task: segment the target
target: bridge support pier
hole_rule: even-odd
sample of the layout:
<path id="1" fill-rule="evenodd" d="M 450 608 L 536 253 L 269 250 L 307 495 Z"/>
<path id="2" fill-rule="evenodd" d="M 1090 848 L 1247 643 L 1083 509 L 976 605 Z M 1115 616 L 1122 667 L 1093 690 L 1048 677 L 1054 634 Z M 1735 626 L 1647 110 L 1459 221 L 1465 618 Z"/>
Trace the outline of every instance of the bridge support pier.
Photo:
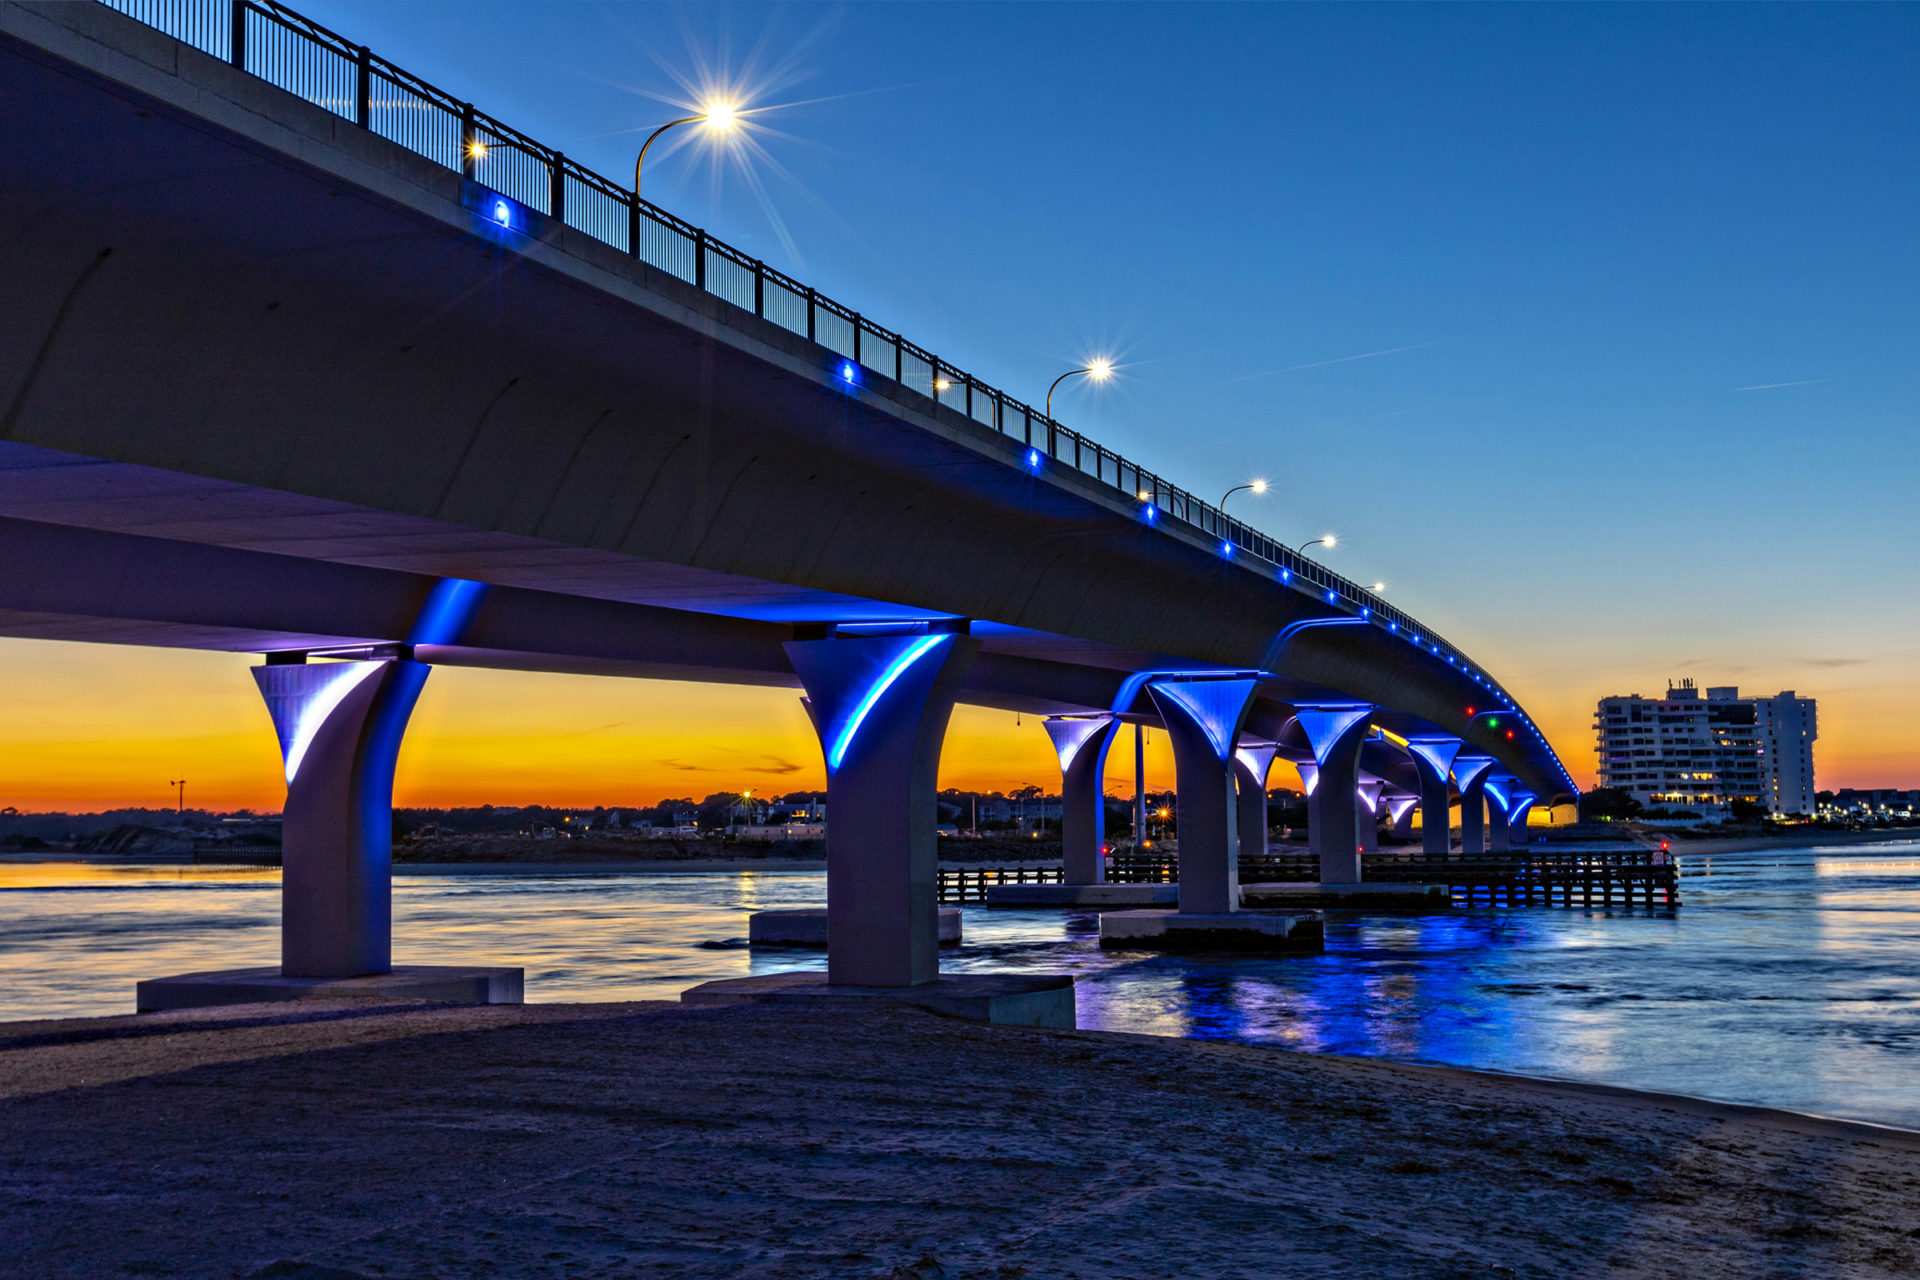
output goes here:
<path id="1" fill-rule="evenodd" d="M 408 719 L 430 668 L 407 657 L 333 663 L 275 662 L 252 669 L 280 740 L 288 789 L 283 813 L 282 962 L 278 969 L 223 970 L 138 983 L 137 1005 L 142 1011 L 309 997 L 404 998 L 514 1004 L 522 999 L 523 971 L 517 968 L 402 967 L 391 964 L 391 805 L 394 768 Z"/>
<path id="2" fill-rule="evenodd" d="M 1463 855 L 1484 855 L 1487 851 L 1485 790 L 1488 777 L 1496 762 L 1490 757 L 1457 757 L 1454 763 L 1455 785 L 1460 797 L 1461 851 Z"/>
<path id="3" fill-rule="evenodd" d="M 1171 950 L 1291 952 L 1322 950 L 1324 945 L 1322 922 L 1316 913 L 1242 912 L 1237 863 L 1241 845 L 1240 817 L 1243 800 L 1255 792 L 1248 763 L 1234 759 L 1241 729 L 1259 683 L 1249 678 L 1159 680 L 1146 687 L 1165 724 L 1174 751 L 1179 798 L 1179 910 L 1104 913 L 1099 920 L 1102 948 Z M 1257 830 L 1265 832 L 1264 789 L 1261 785 Z"/>
<path id="4" fill-rule="evenodd" d="M 1422 829 L 1422 852 L 1428 857 L 1446 857 L 1451 851 L 1450 774 L 1462 744 L 1458 739 L 1412 739 L 1408 744 L 1408 753 L 1415 767 L 1420 785 L 1420 802 Z"/>
<path id="5" fill-rule="evenodd" d="M 1239 855 L 1241 859 L 1262 857 L 1269 851 L 1267 782 L 1278 747 L 1273 743 L 1251 743 L 1239 746 L 1234 753 L 1235 776 L 1237 788 L 1237 811 L 1236 818 Z"/>
<path id="6" fill-rule="evenodd" d="M 1296 708 L 1296 717 L 1314 754 L 1316 778 L 1308 798 L 1310 847 L 1318 862 L 1321 884 L 1357 884 L 1361 882 L 1359 811 L 1363 808 L 1357 798 L 1359 756 L 1370 731 L 1371 703 Z"/>
<path id="7" fill-rule="evenodd" d="M 1534 793 L 1522 790 L 1513 794 L 1506 818 L 1509 832 L 1509 843 L 1511 847 L 1523 847 L 1530 842 L 1526 830 L 1529 813 L 1539 797 Z"/>
<path id="8" fill-rule="evenodd" d="M 1362 854 L 1378 852 L 1379 846 L 1380 797 L 1384 783 L 1372 780 L 1358 782 L 1355 788 L 1356 807 L 1355 812 L 1357 851 Z"/>
<path id="9" fill-rule="evenodd" d="M 1401 839 L 1409 839 L 1412 834 L 1412 814 L 1418 802 L 1417 797 L 1403 794 L 1397 794 L 1385 800 L 1391 820 L 1390 828 L 1395 837 Z"/>
<path id="10" fill-rule="evenodd" d="M 1519 779 L 1511 775 L 1488 778 L 1485 788 L 1486 805 L 1488 816 L 1487 834 L 1489 851 L 1505 852 L 1512 848 L 1508 817 L 1513 795 L 1520 786 Z"/>
<path id="11" fill-rule="evenodd" d="M 938 980 L 937 851 L 937 769 L 944 736 L 961 679 L 979 651 L 980 642 L 966 635 L 920 633 L 794 641 L 784 646 L 806 692 L 808 706 L 825 755 L 828 778 L 828 984 L 909 988 Z"/>
<path id="12" fill-rule="evenodd" d="M 1179 802 L 1179 911 L 1184 914 L 1222 914 L 1238 911 L 1238 808 L 1233 747 L 1258 682 L 1251 679 L 1152 681 L 1147 690 L 1162 716 L 1174 751 Z"/>
<path id="13" fill-rule="evenodd" d="M 1093 885 L 1104 883 L 1104 795 L 1102 785 L 1106 756 L 1119 723 L 1111 716 L 1072 717 L 1056 716 L 1042 721 L 1062 764 L 1062 805 L 1063 883 L 1070 885 Z"/>

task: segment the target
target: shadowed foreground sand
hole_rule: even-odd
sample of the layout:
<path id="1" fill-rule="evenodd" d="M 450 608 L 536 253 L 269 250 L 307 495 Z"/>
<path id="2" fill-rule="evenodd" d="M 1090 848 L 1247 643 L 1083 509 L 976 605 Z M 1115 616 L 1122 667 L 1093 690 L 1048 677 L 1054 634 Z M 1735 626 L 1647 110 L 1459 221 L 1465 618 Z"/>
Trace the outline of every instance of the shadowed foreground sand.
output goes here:
<path id="1" fill-rule="evenodd" d="M 535 1276 L 1127 1277 L 1910 1276 L 1920 1273 L 1920 1136 L 1762 1111 L 1356 1060 L 1115 1034 L 989 1028 L 898 1009 L 854 1018 L 775 1009 L 633 1004 L 469 1008 L 313 1006 L 0 1025 L 0 1272 L 8 1276 L 516 1277 Z"/>

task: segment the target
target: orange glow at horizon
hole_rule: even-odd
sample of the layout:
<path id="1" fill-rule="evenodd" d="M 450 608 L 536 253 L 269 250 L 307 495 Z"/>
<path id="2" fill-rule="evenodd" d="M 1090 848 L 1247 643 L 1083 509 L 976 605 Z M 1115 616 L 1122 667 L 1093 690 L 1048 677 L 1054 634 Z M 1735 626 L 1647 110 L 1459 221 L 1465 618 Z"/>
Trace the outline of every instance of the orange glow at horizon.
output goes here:
<path id="1" fill-rule="evenodd" d="M 825 786 L 820 749 L 795 690 L 441 667 L 428 679 L 400 757 L 394 797 L 397 807 L 542 804 L 630 806 L 743 790 L 775 795 Z M 185 778 L 188 807 L 277 811 L 285 795 L 272 728 L 248 672 L 255 655 L 0 639 L 0 804 L 28 812 L 173 807 L 170 779 Z M 1920 755 L 1901 728 L 1920 713 L 1920 688 L 1857 678 L 1840 689 L 1799 688 L 1820 700 L 1821 736 L 1814 747 L 1819 787 L 1920 785 Z M 1028 785 L 1059 791 L 1058 759 L 1035 717 L 963 705 L 954 712 L 943 754 L 939 785 L 977 791 L 1009 791 Z M 1592 707 L 1610 687 L 1530 699 L 1544 709 L 1537 718 L 1583 787 L 1593 782 Z M 1129 798 L 1133 790 L 1133 735 L 1123 727 L 1110 748 L 1105 779 L 1107 794 Z M 1175 776 L 1164 732 L 1148 731 L 1147 789 L 1171 790 Z M 1277 761 L 1269 787 L 1300 788 L 1296 772 Z"/>

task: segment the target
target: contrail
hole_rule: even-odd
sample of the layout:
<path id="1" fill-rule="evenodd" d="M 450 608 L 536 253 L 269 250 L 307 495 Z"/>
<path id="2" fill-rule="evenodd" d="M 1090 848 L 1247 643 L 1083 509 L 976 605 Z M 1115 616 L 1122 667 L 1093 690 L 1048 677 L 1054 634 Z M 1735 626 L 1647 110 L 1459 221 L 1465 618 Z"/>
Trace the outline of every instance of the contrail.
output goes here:
<path id="1" fill-rule="evenodd" d="M 1784 388 L 1822 383 L 1833 379 L 1811 379 L 1734 388 L 1738 392 L 1743 392 Z"/>
<path id="2" fill-rule="evenodd" d="M 1327 360 L 1302 364 L 1245 375 L 1209 385 L 1213 387 L 1219 387 L 1260 378 L 1355 361 L 1430 347 L 1446 340 L 1434 340 L 1412 345 L 1353 355 Z"/>

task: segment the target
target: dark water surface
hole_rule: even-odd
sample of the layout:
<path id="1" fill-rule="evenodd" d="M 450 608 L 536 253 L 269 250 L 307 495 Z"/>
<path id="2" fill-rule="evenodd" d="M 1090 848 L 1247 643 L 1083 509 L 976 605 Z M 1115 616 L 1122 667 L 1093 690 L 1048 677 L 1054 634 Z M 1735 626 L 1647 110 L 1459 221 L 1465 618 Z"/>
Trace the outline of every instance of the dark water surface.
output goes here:
<path id="1" fill-rule="evenodd" d="M 1920 842 L 1685 858 L 1681 909 L 1478 909 L 1418 917 L 1332 914 L 1323 956 L 1283 959 L 1199 959 L 1098 951 L 1092 915 L 967 908 L 966 945 L 946 955 L 947 970 L 1024 969 L 1078 973 L 1081 1026 L 1485 1068 L 1670 1091 L 1920 1127 Z M 529 1000 L 667 999 L 700 980 L 822 965 L 817 953 L 745 950 L 746 914 L 761 908 L 822 902 L 824 874 L 732 872 L 659 874 L 396 876 L 395 953 L 397 962 L 523 964 Z M 223 868 L 0 864 L 0 1019 L 127 1013 L 138 978 L 277 962 L 278 871 Z"/>

